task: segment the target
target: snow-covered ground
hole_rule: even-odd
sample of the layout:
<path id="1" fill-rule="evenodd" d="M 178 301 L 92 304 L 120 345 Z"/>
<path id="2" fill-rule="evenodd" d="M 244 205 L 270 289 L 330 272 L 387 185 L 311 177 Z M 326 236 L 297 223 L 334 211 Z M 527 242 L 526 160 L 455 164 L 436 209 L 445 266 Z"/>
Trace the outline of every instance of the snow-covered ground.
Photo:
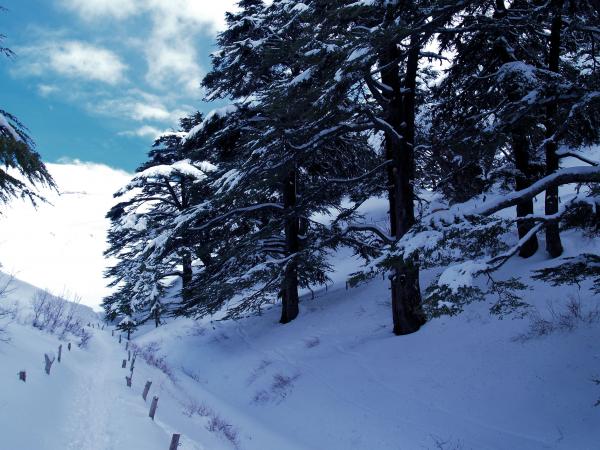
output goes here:
<path id="1" fill-rule="evenodd" d="M 138 351 L 131 389 L 126 386 L 121 362 L 127 355 L 125 339 L 120 345 L 111 327 L 87 329 L 93 334 L 87 349 L 64 350 L 62 363 L 54 363 L 50 377 L 44 373 L 43 353 L 55 352 L 60 342 L 57 337 L 31 327 L 28 315 L 36 287 L 19 282 L 2 305 L 20 304 L 18 317 L 1 321 L 11 342 L 0 344 L 0 450 L 115 449 L 167 449 L 172 433 L 182 433 L 180 449 L 314 450 L 484 449 L 539 449 L 592 450 L 600 447 L 600 407 L 594 407 L 600 392 L 592 380 L 600 377 L 600 304 L 585 287 L 552 287 L 533 281 L 534 290 L 524 292 L 524 299 L 533 306 L 527 316 L 499 319 L 489 314 L 489 304 L 472 304 L 459 316 L 434 319 L 416 334 L 396 338 L 391 332 L 388 283 L 380 279 L 346 291 L 345 279 L 360 263 L 344 250 L 334 256 L 334 285 L 302 298 L 300 318 L 285 326 L 279 324 L 278 305 L 259 316 L 225 322 L 205 320 L 171 319 L 157 329 L 148 324 L 134 334 L 131 348 Z M 545 257 L 543 239 L 538 254 L 526 261 L 515 257 L 500 271 L 497 278 L 528 277 L 531 271 L 553 264 Z M 564 234 L 566 256 L 581 251 L 600 252 L 600 243 L 570 231 Z M 148 398 L 160 397 L 155 422 L 148 418 L 149 403 L 140 397 L 147 379 L 154 381 Z M 380 223 L 386 202 L 374 200 L 366 206 L 369 220 Z M 88 322 L 99 320 L 90 309 L 80 310 Z M 27 370 L 27 383 L 18 380 L 17 372 Z M 426 271 L 422 285 L 427 285 L 435 274 Z M 76 264 L 66 252 L 64 264 Z M 80 267 L 81 274 L 97 266 Z"/>
<path id="2" fill-rule="evenodd" d="M 31 299 L 39 289 L 15 279 L 9 292 L 0 302 L 0 308 L 15 311 L 11 316 L 0 320 L 0 329 L 4 330 L 0 344 L 0 450 L 75 450 L 168 449 L 173 431 L 182 429 L 181 395 L 168 381 L 167 377 L 159 370 L 146 364 L 140 356 L 136 359 L 131 388 L 126 386 L 125 375 L 129 375 L 131 362 L 127 362 L 127 369 L 122 368 L 122 360 L 129 358 L 125 339 L 119 344 L 117 332 L 113 337 L 111 328 L 85 327 L 92 336 L 86 348 L 79 348 L 76 336 L 67 336 L 61 341 L 56 335 L 31 327 Z M 180 448 L 197 450 L 215 448 L 210 445 L 212 437 L 209 431 L 202 429 L 194 434 L 193 420 L 187 419 L 193 438 L 184 437 Z M 100 319 L 89 307 L 78 307 L 78 318 L 96 325 Z M 48 376 L 44 370 L 44 353 L 56 358 L 59 344 L 63 346 L 61 363 L 55 360 Z M 154 422 L 148 417 L 149 405 L 154 395 L 159 396 L 159 403 Z M 142 398 L 142 390 L 147 380 L 154 381 L 146 403 Z M 28 374 L 25 383 L 18 379 L 18 373 L 24 370 Z M 208 446 L 194 444 L 199 435 Z M 7 275 L 0 274 L 0 285 L 7 279 Z M 69 342 L 73 344 L 70 352 L 67 347 Z"/>
<path id="3" fill-rule="evenodd" d="M 196 408 L 198 423 L 206 427 L 211 413 L 230 426 L 229 440 L 221 431 L 221 445 L 210 448 L 285 449 L 596 449 L 600 440 L 600 408 L 594 407 L 600 390 L 591 380 L 600 374 L 600 315 L 598 301 L 588 290 L 569 287 L 552 288 L 532 281 L 536 289 L 524 292 L 524 299 L 533 306 L 526 317 L 513 316 L 500 320 L 489 313 L 490 304 L 472 304 L 462 315 L 432 320 L 417 334 L 397 338 L 391 334 L 389 293 L 387 283 L 381 280 L 346 291 L 343 273 L 356 267 L 356 261 L 344 252 L 336 255 L 336 283 L 313 300 L 307 294 L 302 301 L 300 317 L 289 325 L 278 325 L 278 306 L 261 316 L 226 322 L 175 320 L 164 326 L 139 330 L 135 344 L 149 349 L 169 376 L 174 389 L 187 393 L 179 415 Z M 499 273 L 498 278 L 526 277 L 534 270 L 551 264 L 542 250 L 530 261 L 516 258 Z M 566 233 L 564 239 L 567 255 L 584 245 L 588 251 L 599 250 L 597 241 Z"/>
<path id="4" fill-rule="evenodd" d="M 115 202 L 113 194 L 128 182 L 132 176 L 123 171 L 114 169 L 104 165 L 77 161 L 63 164 L 46 164 L 57 184 L 58 192 L 44 189 L 42 193 L 50 203 L 38 205 L 37 209 L 28 203 L 16 200 L 5 206 L 0 206 L 0 262 L 3 270 L 17 275 L 20 279 L 60 293 L 64 288 L 82 297 L 82 303 L 97 308 L 102 298 L 109 293 L 102 275 L 109 262 L 102 256 L 106 246 L 106 238 L 109 222 L 105 215 Z"/>
<path id="5" fill-rule="evenodd" d="M 387 284 L 379 280 L 347 292 L 339 283 L 312 300 L 303 298 L 301 316 L 290 325 L 279 326 L 277 307 L 260 316 L 229 322 L 175 320 L 158 329 L 144 328 L 133 341 L 140 353 L 135 365 L 132 389 L 126 386 L 121 361 L 126 358 L 125 343 L 111 336 L 111 329 L 93 329 L 89 348 L 64 352 L 62 363 L 54 363 L 50 377 L 43 372 L 43 353 L 55 351 L 60 341 L 17 320 L 7 327 L 12 342 L 0 345 L 2 390 L 0 396 L 0 449 L 167 449 L 172 432 L 182 433 L 181 449 L 596 449 L 600 438 L 600 409 L 592 407 L 600 393 L 591 379 L 600 372 L 599 323 L 574 322 L 573 330 L 557 330 L 545 336 L 522 337 L 531 331 L 531 319 L 491 319 L 484 304 L 474 305 L 462 316 L 433 320 L 418 334 L 397 338 L 390 333 Z M 561 312 L 567 296 L 579 294 L 567 288 L 530 292 L 528 297 L 538 305 L 539 313 L 549 318 L 548 301 Z M 149 397 L 160 397 L 156 420 L 152 422 L 140 393 L 147 379 L 154 381 Z M 595 300 L 581 293 L 583 311 L 590 311 Z M 28 370 L 27 383 L 17 380 L 18 370 Z"/>

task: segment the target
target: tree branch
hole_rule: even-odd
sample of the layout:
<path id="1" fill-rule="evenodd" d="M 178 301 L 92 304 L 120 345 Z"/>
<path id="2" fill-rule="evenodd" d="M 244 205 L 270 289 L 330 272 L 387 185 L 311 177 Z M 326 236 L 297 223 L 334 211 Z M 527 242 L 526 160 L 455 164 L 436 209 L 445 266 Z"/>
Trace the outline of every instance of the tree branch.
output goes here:
<path id="1" fill-rule="evenodd" d="M 551 187 L 574 183 L 596 183 L 600 182 L 600 167 L 574 167 L 570 168 L 563 168 L 537 181 L 528 188 L 511 193 L 498 200 L 488 202 L 474 212 L 479 215 L 488 216 L 502 210 L 516 205 L 523 201 L 532 199 L 542 192 Z"/>

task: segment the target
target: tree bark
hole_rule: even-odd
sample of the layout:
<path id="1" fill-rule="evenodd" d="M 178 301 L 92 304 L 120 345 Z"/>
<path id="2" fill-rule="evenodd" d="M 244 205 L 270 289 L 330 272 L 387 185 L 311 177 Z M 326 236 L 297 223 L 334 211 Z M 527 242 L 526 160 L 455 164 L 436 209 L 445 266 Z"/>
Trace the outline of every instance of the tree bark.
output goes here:
<path id="1" fill-rule="evenodd" d="M 547 139 L 545 147 L 546 165 L 546 175 L 552 174 L 559 169 L 559 158 L 557 154 L 558 147 L 557 143 L 553 137 L 557 127 L 557 121 L 558 105 L 556 100 L 548 103 L 546 114 L 546 135 Z M 559 73 L 559 67 L 562 24 L 562 14 L 563 0 L 552 0 L 552 21 L 550 39 L 548 62 L 548 69 L 552 72 Z M 560 256 L 563 252 L 563 250 L 558 223 L 555 222 L 546 224 L 546 248 L 549 254 L 554 258 Z M 559 190 L 558 186 L 548 187 L 545 196 L 545 211 L 546 215 L 556 214 L 559 209 Z M 556 95 L 551 88 L 550 95 Z"/>
<path id="2" fill-rule="evenodd" d="M 534 172 L 530 164 L 529 157 L 529 147 L 527 139 L 524 135 L 515 133 L 513 136 L 513 155 L 518 173 L 515 180 L 516 184 L 516 190 L 520 191 L 531 186 L 534 178 Z M 524 258 L 529 258 L 537 252 L 538 248 L 538 240 L 534 234 L 521 248 L 519 255 Z M 534 210 L 533 199 L 527 199 L 517 204 L 517 217 L 524 217 L 533 214 Z M 533 227 L 534 223 L 520 221 L 517 225 L 519 240 L 526 236 Z"/>
<path id="3" fill-rule="evenodd" d="M 192 257 L 190 251 L 184 249 L 182 259 L 182 285 L 184 290 L 189 287 L 192 281 L 193 276 L 192 263 Z"/>
<path id="4" fill-rule="evenodd" d="M 190 299 L 193 293 L 191 289 L 191 285 L 193 280 L 192 257 L 190 250 L 183 250 L 182 259 L 182 273 L 181 277 L 182 281 L 182 297 L 184 302 Z"/>
<path id="5" fill-rule="evenodd" d="M 393 93 L 382 93 L 388 100 L 386 120 L 403 139 L 399 140 L 389 134 L 385 135 L 386 157 L 393 161 L 388 171 L 390 216 L 390 230 L 395 239 L 401 239 L 415 223 L 414 203 L 415 158 L 414 151 L 415 129 L 415 105 L 416 79 L 418 68 L 420 48 L 413 38 L 407 59 L 404 86 L 401 81 L 399 64 L 395 63 L 399 55 L 397 45 L 391 43 L 380 56 L 380 65 L 385 68 L 381 73 L 383 83 L 392 88 Z M 391 278 L 393 330 L 396 335 L 403 335 L 415 332 L 425 323 L 419 281 L 419 267 L 416 261 L 397 260 L 393 265 Z"/>
<path id="6" fill-rule="evenodd" d="M 295 211 L 297 200 L 297 173 L 295 167 L 287 172 L 283 181 L 283 201 L 286 215 L 285 220 L 285 230 L 286 256 L 291 257 L 286 266 L 283 279 L 281 292 L 282 302 L 282 311 L 280 323 L 285 324 L 289 323 L 297 317 L 299 313 L 299 304 L 298 285 L 297 262 L 294 255 L 298 252 L 300 247 L 299 230 L 299 219 Z"/>

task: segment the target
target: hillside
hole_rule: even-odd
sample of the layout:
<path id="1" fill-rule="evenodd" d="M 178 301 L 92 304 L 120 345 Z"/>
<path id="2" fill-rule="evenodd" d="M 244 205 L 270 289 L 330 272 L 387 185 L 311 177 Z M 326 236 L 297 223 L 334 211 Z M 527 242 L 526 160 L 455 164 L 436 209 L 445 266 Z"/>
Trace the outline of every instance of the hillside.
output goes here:
<path id="1" fill-rule="evenodd" d="M 134 343 L 150 350 L 175 385 L 186 392 L 186 401 L 195 412 L 198 425 L 207 425 L 206 411 L 213 411 L 234 429 L 239 448 L 332 449 L 595 449 L 600 435 L 598 425 L 600 409 L 592 407 L 600 394 L 591 379 L 599 373 L 597 343 L 600 336 L 598 299 L 584 289 L 552 288 L 532 282 L 536 289 L 525 293 L 524 300 L 532 305 L 525 317 L 515 316 L 501 320 L 489 313 L 489 304 L 472 304 L 463 315 L 432 320 L 417 334 L 401 337 L 392 336 L 389 320 L 389 293 L 387 283 L 379 280 L 349 291 L 339 282 L 315 297 L 303 296 L 300 317 L 290 325 L 278 325 L 278 307 L 265 312 L 263 316 L 225 322 L 175 320 L 157 329 L 144 329 Z M 523 274 L 549 264 L 541 254 L 531 263 L 514 262 L 500 276 Z M 571 236 L 568 246 L 594 246 L 598 243 Z M 357 263 L 340 253 L 335 266 L 348 268 Z M 223 435 L 222 448 L 234 448 Z"/>
<path id="2" fill-rule="evenodd" d="M 114 204 L 113 193 L 127 183 L 130 176 L 126 173 L 100 164 L 76 162 L 47 165 L 57 184 L 57 191 L 46 189 L 41 191 L 49 203 L 40 203 L 36 209 L 28 203 L 17 200 L 1 206 L 0 227 L 0 261 L 4 271 L 17 274 L 20 279 L 57 292 L 66 289 L 82 297 L 82 303 L 91 306 L 97 306 L 103 296 L 109 292 L 102 277 L 102 272 L 109 262 L 102 257 L 106 246 L 106 236 L 109 223 L 105 216 L 107 210 Z"/>

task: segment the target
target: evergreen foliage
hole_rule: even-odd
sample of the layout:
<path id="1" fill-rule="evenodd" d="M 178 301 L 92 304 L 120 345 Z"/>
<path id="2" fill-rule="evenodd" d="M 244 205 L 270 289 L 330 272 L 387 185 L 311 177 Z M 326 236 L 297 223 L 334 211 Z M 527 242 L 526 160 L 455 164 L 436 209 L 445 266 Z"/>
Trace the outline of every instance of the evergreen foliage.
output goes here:
<path id="1" fill-rule="evenodd" d="M 118 261 L 106 274 L 117 291 L 104 301 L 108 318 L 125 318 L 129 327 L 153 319 L 158 327 L 164 314 L 234 318 L 261 311 L 267 304 L 282 303 L 281 323 L 293 321 L 299 313 L 299 291 L 327 284 L 331 253 L 341 246 L 351 247 L 367 264 L 350 279 L 352 285 L 382 273 L 390 279 L 394 334 L 417 332 L 427 317 L 459 313 L 472 300 L 491 299 L 490 312 L 502 316 L 524 309 L 519 293 L 528 287 L 522 279 L 496 280 L 494 273 L 518 254 L 525 259 L 538 252 L 538 236 L 545 232 L 546 253 L 553 259 L 562 254 L 561 232 L 571 230 L 594 236 L 598 233 L 600 168 L 590 147 L 600 144 L 600 93 L 596 50 L 600 39 L 600 18 L 595 1 L 552 0 L 547 2 L 471 0 L 417 1 L 407 2 L 336 0 L 279 1 L 240 0 L 237 11 L 226 15 L 226 28 L 218 37 L 211 70 L 202 82 L 209 100 L 230 102 L 203 117 L 199 113 L 181 120 L 181 130 L 161 137 L 130 184 L 116 195 L 124 200 L 111 211 L 110 255 Z M 591 281 L 598 290 L 597 254 L 559 260 L 555 268 L 540 272 L 536 278 L 552 283 Z M 386 197 L 389 207 L 389 224 L 384 228 L 366 223 L 358 211 L 372 197 Z M 422 291 L 419 274 L 422 269 L 439 269 L 440 277 Z M 558 202 L 558 187 L 574 183 L 580 188 L 564 205 Z M 534 214 L 534 197 L 544 194 L 544 214 Z M 173 296 L 170 290 L 178 276 L 182 296 Z M 517 215 L 504 213 L 514 207 Z"/>
<path id="2" fill-rule="evenodd" d="M 53 179 L 36 151 L 33 141 L 28 134 L 28 130 L 15 116 L 0 108 L 0 202 L 5 203 L 14 198 L 20 198 L 27 199 L 34 204 L 43 199 L 35 190 L 35 186 L 55 187 Z M 2 45 L 5 36 L 0 33 L 0 56 L 13 57 L 14 53 L 8 48 Z M 0 13 L 5 12 L 4 8 L 0 5 Z"/>

